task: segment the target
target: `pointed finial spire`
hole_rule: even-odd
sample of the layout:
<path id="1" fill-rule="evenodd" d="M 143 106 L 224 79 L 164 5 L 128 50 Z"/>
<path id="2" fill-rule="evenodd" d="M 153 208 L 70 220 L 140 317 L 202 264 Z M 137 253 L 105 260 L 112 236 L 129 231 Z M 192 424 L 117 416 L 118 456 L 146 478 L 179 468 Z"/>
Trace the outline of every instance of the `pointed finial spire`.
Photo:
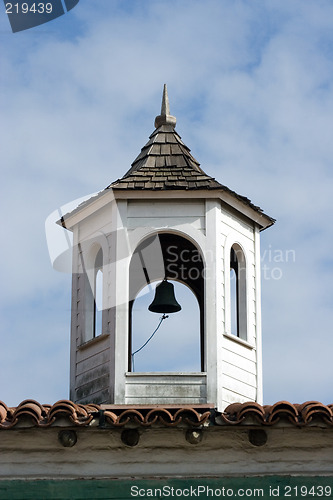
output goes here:
<path id="1" fill-rule="evenodd" d="M 170 108 L 168 95 L 167 90 L 167 86 L 168 85 L 164 84 L 163 91 L 162 103 L 161 108 L 161 115 L 167 116 L 165 115 L 170 115 Z"/>
<path id="2" fill-rule="evenodd" d="M 161 110 L 161 114 L 155 117 L 155 127 L 157 128 L 161 126 L 162 125 L 172 125 L 174 128 L 176 125 L 176 119 L 175 117 L 170 115 L 170 109 L 168 95 L 167 90 L 167 86 L 168 85 L 164 84 L 162 101 Z"/>

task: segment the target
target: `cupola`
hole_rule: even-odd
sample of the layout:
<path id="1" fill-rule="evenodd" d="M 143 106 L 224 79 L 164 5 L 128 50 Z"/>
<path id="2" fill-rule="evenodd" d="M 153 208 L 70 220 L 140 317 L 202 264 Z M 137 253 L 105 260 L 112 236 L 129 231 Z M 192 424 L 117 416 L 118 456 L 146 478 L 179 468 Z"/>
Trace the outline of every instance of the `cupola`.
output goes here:
<path id="1" fill-rule="evenodd" d="M 176 131 L 176 119 L 170 113 L 167 89 L 164 85 L 161 112 L 155 119 L 155 129 L 126 174 L 62 219 L 62 225 L 74 233 L 71 332 L 71 400 L 80 403 L 100 403 L 121 405 L 182 404 L 210 404 L 220 410 L 232 402 L 255 401 L 262 403 L 261 318 L 260 277 L 260 232 L 273 224 L 274 220 L 247 199 L 226 187 L 204 172 Z M 153 354 L 161 369 L 148 371 L 135 370 L 133 357 L 140 347 L 135 346 L 135 302 L 144 290 L 157 284 L 155 299 L 146 314 L 155 316 L 158 335 L 182 339 L 183 327 L 171 332 L 173 322 L 163 316 L 182 314 L 188 318 L 193 313 L 180 303 L 175 285 L 184 285 L 198 308 L 197 335 L 192 337 L 200 357 L 194 371 L 163 369 L 164 350 Z M 155 332 L 147 331 L 144 349 L 149 349 L 149 343 Z"/>

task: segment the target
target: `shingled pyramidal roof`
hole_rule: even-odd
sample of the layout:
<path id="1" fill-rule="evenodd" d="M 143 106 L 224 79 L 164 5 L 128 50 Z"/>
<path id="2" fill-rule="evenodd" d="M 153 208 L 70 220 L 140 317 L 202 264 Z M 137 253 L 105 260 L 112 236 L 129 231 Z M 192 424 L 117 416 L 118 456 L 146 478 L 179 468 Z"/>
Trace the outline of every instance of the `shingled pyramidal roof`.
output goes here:
<path id="1" fill-rule="evenodd" d="M 161 110 L 161 114 L 155 118 L 155 129 L 148 141 L 132 164 L 130 170 L 122 177 L 105 188 L 104 192 L 111 188 L 115 190 L 125 190 L 129 191 L 148 190 L 158 191 L 165 190 L 217 190 L 225 192 L 257 212 L 268 218 L 265 228 L 273 224 L 276 220 L 263 213 L 261 208 L 255 205 L 246 197 L 238 194 L 226 186 L 221 184 L 202 170 L 197 160 L 191 155 L 190 150 L 183 142 L 175 130 L 176 118 L 170 115 L 169 102 L 166 85 L 164 85 Z"/>
<path id="2" fill-rule="evenodd" d="M 175 130 L 176 122 L 176 118 L 170 115 L 169 102 L 166 85 L 164 85 L 161 113 L 155 120 L 155 129 L 146 145 L 142 148 L 141 152 L 132 164 L 131 169 L 120 179 L 111 184 L 108 188 L 119 189 L 131 189 L 135 190 L 144 189 L 155 190 L 180 189 L 184 190 L 203 189 L 220 189 L 224 187 L 213 178 L 209 176 L 200 168 L 200 164 L 190 153 L 190 149 L 184 144 L 179 135 Z"/>

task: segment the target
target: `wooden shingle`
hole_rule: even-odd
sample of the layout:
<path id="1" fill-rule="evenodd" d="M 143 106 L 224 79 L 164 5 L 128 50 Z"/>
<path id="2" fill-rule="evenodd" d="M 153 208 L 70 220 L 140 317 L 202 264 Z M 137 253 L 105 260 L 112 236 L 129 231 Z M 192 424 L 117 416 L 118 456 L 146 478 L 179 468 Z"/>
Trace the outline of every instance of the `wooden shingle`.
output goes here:
<path id="1" fill-rule="evenodd" d="M 161 147 L 161 154 L 164 155 L 171 155 L 171 148 L 170 144 L 163 144 Z"/>
<path id="2" fill-rule="evenodd" d="M 176 131 L 173 125 L 167 124 L 163 124 L 151 134 L 148 142 L 142 149 L 140 153 L 134 161 L 131 168 L 123 178 L 110 185 L 114 189 L 168 189 L 201 189 L 199 188 L 217 189 L 223 187 L 214 179 L 207 175 L 200 167 L 198 162 L 191 154 L 189 148 L 185 145 Z"/>

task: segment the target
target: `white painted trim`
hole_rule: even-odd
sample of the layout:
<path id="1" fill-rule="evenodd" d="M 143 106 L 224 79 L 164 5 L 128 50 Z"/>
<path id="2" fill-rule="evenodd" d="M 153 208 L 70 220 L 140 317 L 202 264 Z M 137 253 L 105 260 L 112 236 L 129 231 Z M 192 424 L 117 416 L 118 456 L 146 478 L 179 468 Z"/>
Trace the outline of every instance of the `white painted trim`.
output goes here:
<path id="1" fill-rule="evenodd" d="M 99 342 L 103 340 L 109 336 L 109 334 L 107 333 L 103 333 L 93 338 L 78 346 L 78 350 L 82 350 L 86 349 Z"/>
<path id="2" fill-rule="evenodd" d="M 82 208 L 78 207 L 70 213 L 64 216 L 64 224 L 67 229 L 72 230 L 73 226 L 89 216 L 115 199 L 118 200 L 124 199 L 128 200 L 133 199 L 142 199 L 146 200 L 153 199 L 178 199 L 182 200 L 187 199 L 205 199 L 210 200 L 215 199 L 219 199 L 224 203 L 260 226 L 262 230 L 267 228 L 273 224 L 269 217 L 266 214 L 258 212 L 249 206 L 242 202 L 226 191 L 220 190 L 195 190 L 191 191 L 187 190 L 167 190 L 163 191 L 135 190 L 115 190 L 111 189 L 101 191 L 95 196 L 82 204 Z"/>
<path id="3" fill-rule="evenodd" d="M 260 244 L 260 237 L 259 228 L 255 227 L 255 272 L 255 279 L 256 287 L 255 285 L 256 301 L 256 342 L 257 348 L 256 352 L 257 360 L 257 402 L 262 405 L 263 403 L 263 385 L 262 362 L 262 322 L 261 313 L 262 315 L 261 306 L 261 267 Z"/>
<path id="4" fill-rule="evenodd" d="M 183 378 L 190 377 L 196 377 L 200 378 L 206 376 L 206 372 L 126 372 L 126 377 L 140 378 L 141 377 L 159 377 L 161 378 L 170 376 L 173 377 L 185 377 Z"/>
<path id="5" fill-rule="evenodd" d="M 77 332 L 81 335 L 80 329 L 77 323 L 77 318 L 79 315 L 79 322 L 81 314 L 82 306 L 78 305 L 78 289 L 77 291 L 78 282 L 77 278 L 79 273 L 79 258 L 78 251 L 79 253 L 78 240 L 78 226 L 75 226 L 73 233 L 72 265 L 72 282 L 71 305 L 71 322 L 70 345 L 70 392 L 69 396 L 72 401 L 75 401 L 76 397 L 75 392 L 76 375 L 77 355 Z"/>
<path id="6" fill-rule="evenodd" d="M 252 350 L 256 350 L 256 346 L 240 338 L 235 335 L 227 333 L 222 334 L 227 338 L 235 342 L 248 348 Z"/>
<path id="7" fill-rule="evenodd" d="M 57 221 L 59 225 L 63 225 L 67 229 L 72 231 L 75 225 L 79 223 L 87 218 L 106 205 L 114 200 L 114 195 L 112 190 L 102 191 L 88 200 L 82 203 L 82 207 L 78 207 L 68 214 L 65 214 L 63 218 L 63 224 L 61 221 Z"/>
<path id="8" fill-rule="evenodd" d="M 193 245 L 199 249 L 205 265 L 205 254 L 206 240 L 205 236 L 202 232 L 198 230 L 193 228 L 190 224 L 184 224 L 176 226 L 178 228 L 153 227 L 151 228 L 147 227 L 143 227 L 137 228 L 128 232 L 128 238 L 129 244 L 131 251 L 132 256 L 136 248 L 146 239 L 152 236 L 162 233 L 168 233 L 178 235 L 184 238 L 189 240 Z"/>
<path id="9" fill-rule="evenodd" d="M 125 401 L 129 404 L 138 404 L 142 403 L 151 404 L 154 400 L 160 404 L 183 404 L 187 402 L 194 404 L 207 402 L 207 379 L 205 373 L 193 373 L 151 372 L 146 373 L 126 373 L 126 384 Z"/>
<path id="10" fill-rule="evenodd" d="M 227 205 L 257 224 L 263 230 L 271 226 L 273 223 L 265 213 L 258 212 L 235 197 L 226 191 L 220 190 L 168 190 L 152 191 L 144 190 L 140 191 L 134 190 L 118 190 L 114 189 L 114 197 L 117 199 L 143 199 L 147 200 L 152 199 L 189 199 L 193 198 L 198 199 L 204 199 L 208 200 L 219 199 Z"/>
<path id="11" fill-rule="evenodd" d="M 103 276 L 102 321 L 102 333 L 106 333 L 105 329 L 106 325 L 106 315 L 105 311 L 106 301 L 106 290 L 105 267 L 107 262 L 108 248 L 106 239 L 104 233 L 97 233 L 97 237 L 91 238 L 87 241 L 81 241 L 82 255 L 81 257 L 84 262 L 84 268 L 82 274 L 82 280 L 84 284 L 83 298 L 85 306 L 85 316 L 81 331 L 81 337 L 79 340 L 79 345 L 83 345 L 93 339 L 93 333 L 95 327 L 93 323 L 94 319 L 90 318 L 89 332 L 88 333 L 87 314 L 94 316 L 95 282 L 96 275 L 95 270 L 95 260 L 99 250 L 102 250 L 103 266 Z"/>
<path id="12" fill-rule="evenodd" d="M 116 298 L 117 296 L 116 311 L 115 340 L 114 348 L 116 355 L 115 369 L 114 404 L 123 403 L 125 399 L 125 379 L 124 375 L 128 367 L 128 343 L 129 339 L 128 322 L 128 314 L 129 306 L 128 302 L 129 294 L 129 270 L 131 255 L 123 257 L 123 246 L 124 244 L 123 237 L 127 237 L 126 225 L 127 217 L 127 200 L 119 200 L 117 203 L 116 228 L 118 233 L 116 243 L 115 279 L 116 287 Z M 125 235 L 123 232 L 125 227 Z"/>
<path id="13" fill-rule="evenodd" d="M 218 366 L 219 356 L 219 352 L 222 347 L 220 343 L 221 338 L 218 334 L 217 313 L 216 315 L 218 301 L 216 284 L 217 280 L 216 258 L 217 252 L 217 240 L 218 216 L 220 208 L 219 203 L 216 199 L 214 200 L 206 200 L 206 251 L 215 256 L 215 259 L 211 259 L 210 266 L 210 272 L 212 279 L 205 279 L 205 313 L 204 324 L 205 336 L 204 340 L 205 362 L 205 368 L 207 375 L 207 401 L 215 402 L 218 406 L 220 390 L 221 391 Z"/>

